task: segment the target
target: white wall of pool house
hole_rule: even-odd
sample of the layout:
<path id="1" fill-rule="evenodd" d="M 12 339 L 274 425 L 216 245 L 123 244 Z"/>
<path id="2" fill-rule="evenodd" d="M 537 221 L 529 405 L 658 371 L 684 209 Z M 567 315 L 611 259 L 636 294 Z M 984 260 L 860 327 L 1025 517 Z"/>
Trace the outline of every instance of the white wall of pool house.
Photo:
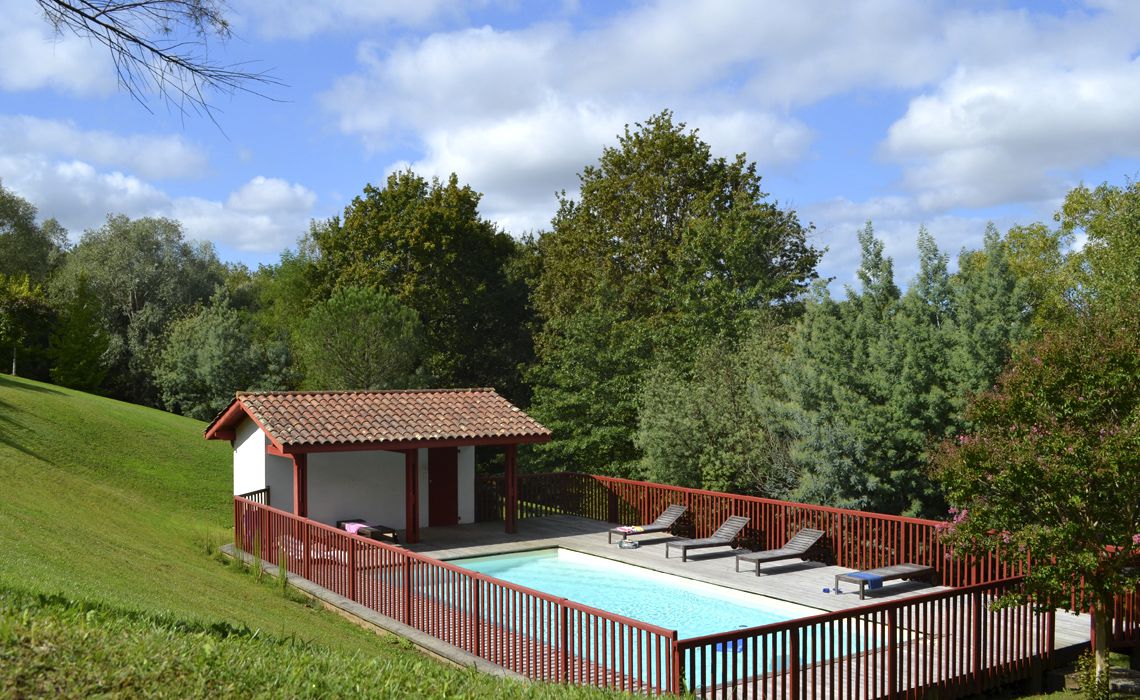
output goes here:
<path id="1" fill-rule="evenodd" d="M 406 521 L 405 480 L 405 458 L 402 452 L 379 450 L 362 451 L 314 452 L 308 454 L 308 518 L 331 525 L 342 519 L 360 518 L 402 529 Z M 233 452 L 234 494 L 248 493 L 268 486 L 270 490 L 270 506 L 291 512 L 293 505 L 293 470 L 291 460 L 267 454 L 268 438 L 255 422 L 247 418 L 237 426 Z M 475 448 L 471 446 L 457 447 L 457 501 L 459 525 L 475 522 Z M 427 527 L 430 519 L 429 504 L 428 449 L 418 449 L 418 462 L 420 527 Z"/>

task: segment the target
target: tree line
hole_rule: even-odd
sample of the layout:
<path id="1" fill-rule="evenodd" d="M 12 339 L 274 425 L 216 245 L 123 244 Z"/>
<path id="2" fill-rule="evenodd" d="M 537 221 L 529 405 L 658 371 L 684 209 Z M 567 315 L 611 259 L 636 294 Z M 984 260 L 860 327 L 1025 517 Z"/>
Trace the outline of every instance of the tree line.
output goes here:
<path id="1" fill-rule="evenodd" d="M 54 219 L 39 221 L 34 206 L 0 187 L 0 340 L 11 372 L 209 420 L 240 390 L 493 386 L 554 431 L 556 440 L 530 450 L 524 462 L 535 471 L 575 470 L 895 513 L 926 515 L 945 512 L 948 497 L 935 477 L 940 445 L 978 427 L 971 402 L 993 388 L 1023 349 L 1106 309 L 1128 308 L 1140 277 L 1140 188 L 1134 183 L 1074 188 L 1053 222 L 986 230 L 980 248 L 959 251 L 955 272 L 930 231 L 916 232 L 920 269 L 903 291 L 871 223 L 856 235 L 861 254 L 857 285 L 834 294 L 816 272 L 822 252 L 813 242 L 813 226 L 763 191 L 755 162 L 714 157 L 709 144 L 666 111 L 629 127 L 579 174 L 578 192 L 561 192 L 550 229 L 515 239 L 479 213 L 480 195 L 453 175 L 444 182 L 404 170 L 362 190 L 338 217 L 315 222 L 276 263 L 252 269 L 220 260 L 211 244 L 189 241 L 176 220 L 110 215 L 101 227 L 84 232 L 73 246 Z"/>

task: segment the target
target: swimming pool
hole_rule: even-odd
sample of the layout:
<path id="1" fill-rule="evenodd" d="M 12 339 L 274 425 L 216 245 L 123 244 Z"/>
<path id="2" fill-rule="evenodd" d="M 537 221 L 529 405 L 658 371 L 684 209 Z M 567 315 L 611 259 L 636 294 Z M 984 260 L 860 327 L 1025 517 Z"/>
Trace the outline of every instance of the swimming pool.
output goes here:
<path id="1" fill-rule="evenodd" d="M 554 548 L 527 552 L 453 560 L 449 563 L 587 605 L 676 631 L 681 639 L 757 626 L 818 614 L 820 610 L 771 598 L 692 580 L 561 548 Z"/>

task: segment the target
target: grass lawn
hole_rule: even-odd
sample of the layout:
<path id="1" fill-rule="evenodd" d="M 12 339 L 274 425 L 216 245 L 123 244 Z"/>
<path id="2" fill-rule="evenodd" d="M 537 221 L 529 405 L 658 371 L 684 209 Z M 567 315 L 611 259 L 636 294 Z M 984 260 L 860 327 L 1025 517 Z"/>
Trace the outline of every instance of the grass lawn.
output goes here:
<path id="1" fill-rule="evenodd" d="M 297 601 L 208 555 L 207 544 L 229 541 L 232 522 L 230 445 L 202 439 L 203 423 L 159 411 L 0 374 L 0 660 L 0 695 L 85 695 L 95 692 L 125 695 L 250 695 L 240 676 L 247 671 L 273 696 L 422 695 L 427 683 L 438 689 L 427 696 L 584 696 L 594 691 L 508 682 L 448 667 L 349 623 L 331 613 Z M 25 686 L 31 672 L 46 679 L 43 687 Z M 235 670 L 216 686 L 211 679 L 223 667 Z M 328 682 L 315 678 L 335 666 L 343 669 Z M 216 650 L 216 657 L 195 655 L 202 645 Z"/>

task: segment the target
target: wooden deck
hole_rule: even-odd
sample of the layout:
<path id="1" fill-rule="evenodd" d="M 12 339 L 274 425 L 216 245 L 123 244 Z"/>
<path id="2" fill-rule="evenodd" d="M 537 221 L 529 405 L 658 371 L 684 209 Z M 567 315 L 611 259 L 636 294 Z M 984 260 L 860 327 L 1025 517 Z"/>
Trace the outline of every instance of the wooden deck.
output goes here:
<path id="1" fill-rule="evenodd" d="M 407 548 L 442 561 L 555 547 L 560 547 L 687 578 L 814 608 L 822 612 L 852 609 L 887 600 L 897 600 L 946 589 L 915 581 L 889 581 L 881 589 L 867 592 L 866 600 L 860 601 L 857 586 L 841 586 L 842 594 L 824 593 L 823 588 L 834 589 L 834 575 L 851 571 L 845 568 L 795 560 L 764 565 L 760 577 L 744 567 L 740 573 L 735 571 L 735 552 L 729 547 L 695 550 L 683 564 L 679 555 L 665 558 L 665 542 L 675 538 L 665 534 L 634 536 L 642 545 L 636 549 L 622 549 L 606 541 L 611 524 L 575 516 L 548 516 L 519 520 L 517 534 L 506 534 L 500 522 L 422 529 L 421 542 Z M 1054 649 L 1060 650 L 1090 641 L 1090 617 L 1086 614 L 1078 615 L 1057 611 Z"/>

